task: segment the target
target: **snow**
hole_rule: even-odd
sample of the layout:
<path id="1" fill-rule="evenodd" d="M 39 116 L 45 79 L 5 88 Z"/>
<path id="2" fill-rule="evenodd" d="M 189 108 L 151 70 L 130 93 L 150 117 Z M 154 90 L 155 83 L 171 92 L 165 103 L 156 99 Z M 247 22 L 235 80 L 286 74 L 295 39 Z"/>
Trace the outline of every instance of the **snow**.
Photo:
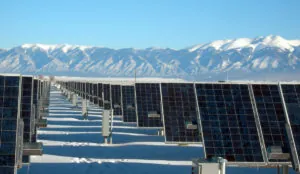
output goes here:
<path id="1" fill-rule="evenodd" d="M 257 45 L 256 49 L 258 50 L 262 49 L 266 47 L 274 47 L 279 48 L 283 50 L 288 50 L 292 52 L 294 49 L 293 47 L 288 40 L 286 40 L 279 36 L 275 36 L 271 35 L 266 37 L 262 40 L 262 42 L 258 44 Z"/>
<path id="2" fill-rule="evenodd" d="M 36 48 L 40 48 L 44 50 L 45 51 L 52 50 L 56 48 L 57 46 L 58 45 L 53 45 L 39 44 L 23 44 L 21 47 L 25 49 Z"/>
<path id="3" fill-rule="evenodd" d="M 56 49 L 61 49 L 62 51 L 62 52 L 66 53 L 70 51 L 71 50 L 78 48 L 82 51 L 86 51 L 85 50 L 93 47 L 89 46 L 78 45 L 62 44 L 43 44 L 37 43 L 39 44 L 24 44 L 20 47 L 26 49 L 35 48 L 39 48 L 47 52 L 52 51 Z"/>
<path id="4" fill-rule="evenodd" d="M 300 46 L 300 40 L 291 40 L 289 41 L 290 45 L 297 47 Z"/>
<path id="5" fill-rule="evenodd" d="M 252 39 L 248 38 L 242 38 L 226 40 L 220 40 L 205 44 L 200 44 L 193 47 L 189 49 L 189 52 L 192 52 L 198 50 L 198 49 L 203 50 L 208 48 L 211 47 L 215 48 L 217 50 L 221 50 L 226 51 L 234 49 L 248 48 L 252 48 L 258 50 L 268 47 L 274 47 L 279 48 L 283 50 L 286 50 L 293 51 L 295 46 L 300 46 L 300 41 L 298 40 L 287 40 L 279 36 L 270 35 L 265 37 L 260 37 Z"/>
<path id="6" fill-rule="evenodd" d="M 237 49 L 245 47 L 252 47 L 251 43 L 252 41 L 252 39 L 246 38 L 239 38 L 241 39 L 236 39 L 224 46 L 224 49 L 227 50 L 233 49 Z"/>
<path id="7" fill-rule="evenodd" d="M 221 49 L 223 46 L 223 45 L 227 44 L 231 42 L 231 40 L 218 40 L 213 42 L 212 42 L 203 46 L 201 49 L 206 49 L 210 47 L 212 47 L 216 49 L 217 50 Z"/>
<path id="8" fill-rule="evenodd" d="M 200 45 L 196 45 L 188 49 L 189 52 L 193 52 L 197 50 L 203 46 L 205 44 L 198 44 Z"/>

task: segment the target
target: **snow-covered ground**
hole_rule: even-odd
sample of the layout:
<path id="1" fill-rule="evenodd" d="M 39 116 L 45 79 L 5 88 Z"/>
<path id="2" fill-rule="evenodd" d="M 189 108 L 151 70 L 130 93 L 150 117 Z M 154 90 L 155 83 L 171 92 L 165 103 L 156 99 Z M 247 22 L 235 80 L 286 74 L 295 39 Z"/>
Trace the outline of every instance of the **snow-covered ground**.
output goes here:
<path id="1" fill-rule="evenodd" d="M 168 173 L 173 174 L 191 174 L 191 160 L 195 158 L 203 157 L 203 148 L 199 145 L 181 146 L 173 144 L 165 144 L 163 136 L 157 136 L 157 130 L 137 128 L 135 124 L 122 122 L 120 117 L 117 117 L 114 122 L 113 139 L 113 144 L 109 145 L 104 145 L 101 133 L 101 111 L 96 105 L 90 105 L 90 114 L 87 120 L 83 120 L 80 110 L 72 109 L 72 106 L 61 93 L 53 88 L 51 92 L 50 107 L 50 113 L 48 118 L 48 127 L 38 130 L 38 138 L 44 145 L 44 155 L 32 157 L 32 162 L 29 166 L 25 166 L 17 172 L 20 174 L 65 174 L 69 173 L 74 174 L 136 174 L 164 174 Z M 259 173 L 263 174 L 276 173 L 276 169 L 240 168 L 228 168 L 227 174 L 246 174 Z"/>

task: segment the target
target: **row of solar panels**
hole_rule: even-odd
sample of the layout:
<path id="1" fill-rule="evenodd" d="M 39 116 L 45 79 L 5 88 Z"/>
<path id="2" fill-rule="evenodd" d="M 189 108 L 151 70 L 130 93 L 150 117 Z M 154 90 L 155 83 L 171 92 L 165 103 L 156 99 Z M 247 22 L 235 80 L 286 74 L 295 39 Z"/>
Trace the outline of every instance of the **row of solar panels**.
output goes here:
<path id="1" fill-rule="evenodd" d="M 248 165 L 283 164 L 289 164 L 291 161 L 295 169 L 299 171 L 300 137 L 300 84 L 255 84 L 213 83 L 137 83 L 132 86 L 128 86 L 104 84 L 99 83 L 95 84 L 80 82 L 59 82 L 68 89 L 77 93 L 82 97 L 91 101 L 96 100 L 100 107 L 104 107 L 104 109 L 114 109 L 115 114 L 122 115 L 125 122 L 137 122 L 138 127 L 164 127 L 166 142 L 185 142 L 190 143 L 203 142 L 204 149 L 206 158 L 222 157 L 226 159 L 230 162 Z"/>
<path id="2" fill-rule="evenodd" d="M 17 169 L 21 167 L 23 163 L 27 164 L 30 163 L 30 155 L 35 154 L 41 154 L 41 144 L 36 142 L 37 138 L 37 130 L 38 126 L 43 126 L 41 116 L 45 115 L 45 106 L 46 108 L 50 90 L 50 83 L 42 80 L 36 79 L 32 76 L 26 76 L 2 74 L 0 77 L 0 174 L 15 174 Z"/>

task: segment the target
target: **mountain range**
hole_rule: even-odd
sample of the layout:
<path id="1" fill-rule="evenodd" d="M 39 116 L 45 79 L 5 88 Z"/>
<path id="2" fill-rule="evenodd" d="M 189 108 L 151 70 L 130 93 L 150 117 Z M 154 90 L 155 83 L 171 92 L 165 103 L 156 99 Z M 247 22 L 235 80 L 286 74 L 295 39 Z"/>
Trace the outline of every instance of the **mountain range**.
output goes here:
<path id="1" fill-rule="evenodd" d="M 300 40 L 288 40 L 278 36 L 271 35 L 264 37 L 259 37 L 251 39 L 247 38 L 242 38 L 227 40 L 219 40 L 182 49 L 160 48 L 135 49 L 135 48 L 114 49 L 102 47 L 83 46 L 63 44 L 59 45 L 31 44 L 25 44 L 9 49 L 0 49 L 0 72 L 5 73 L 39 74 L 52 75 L 79 76 L 108 77 L 147 77 L 171 77 L 189 79 L 220 79 L 231 78 L 241 79 L 245 78 L 254 79 L 264 79 L 273 78 L 274 80 L 283 79 L 299 80 L 300 64 Z"/>

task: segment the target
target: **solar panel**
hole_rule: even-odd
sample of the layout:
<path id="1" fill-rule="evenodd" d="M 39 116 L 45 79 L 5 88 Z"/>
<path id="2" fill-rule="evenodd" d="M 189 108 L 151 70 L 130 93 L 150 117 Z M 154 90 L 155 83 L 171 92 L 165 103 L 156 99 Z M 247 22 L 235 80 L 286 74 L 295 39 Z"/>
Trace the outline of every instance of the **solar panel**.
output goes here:
<path id="1" fill-rule="evenodd" d="M 98 99 L 98 103 L 99 107 L 103 107 L 103 95 L 102 97 L 103 93 L 103 87 L 102 83 L 98 83 L 98 95 L 97 93 Z"/>
<path id="2" fill-rule="evenodd" d="M 247 84 L 196 84 L 196 90 L 199 110 L 200 112 L 200 119 L 202 127 L 204 147 L 206 158 L 222 157 L 226 159 L 230 162 L 264 162 L 255 120 L 251 101 Z"/>
<path id="3" fill-rule="evenodd" d="M 34 115 L 35 119 L 37 119 L 38 101 L 39 85 L 39 81 L 38 79 L 34 79 L 33 94 L 33 107 Z M 35 129 L 33 134 L 32 135 L 32 142 L 36 142 L 37 138 L 37 129 L 35 126 L 34 130 Z"/>
<path id="4" fill-rule="evenodd" d="M 98 84 L 93 84 L 93 102 L 94 104 L 98 104 Z"/>
<path id="5" fill-rule="evenodd" d="M 91 83 L 87 83 L 88 94 L 88 98 L 87 98 L 91 103 L 92 101 L 92 89 L 93 91 L 92 87 L 93 87 Z"/>
<path id="6" fill-rule="evenodd" d="M 281 99 L 279 90 L 278 85 L 272 84 L 252 84 L 252 88 L 255 101 L 255 104 L 259 118 L 260 123 L 262 132 L 264 145 L 266 149 L 270 149 L 276 146 L 281 148 L 283 153 L 288 153 L 290 152 L 288 140 L 285 128 L 285 120 L 284 111 Z M 288 159 L 281 159 L 269 158 L 268 161 L 271 162 L 288 162 Z"/>
<path id="7" fill-rule="evenodd" d="M 88 93 L 88 86 L 87 88 L 88 84 L 87 83 L 83 83 L 83 99 L 87 99 Z"/>
<path id="8" fill-rule="evenodd" d="M 111 85 L 111 105 L 113 109 L 114 115 L 116 116 L 120 116 L 122 115 L 121 100 L 121 86 L 119 85 Z"/>
<path id="9" fill-rule="evenodd" d="M 137 121 L 137 125 L 140 127 L 163 127 L 161 113 L 161 103 L 160 88 L 160 84 L 156 83 L 136 83 L 135 86 L 136 103 L 137 107 L 136 106 Z"/>
<path id="10" fill-rule="evenodd" d="M 300 155 L 300 84 L 283 84 L 281 85 L 282 97 L 285 104 L 284 106 L 286 110 L 285 114 L 286 114 L 287 123 L 286 126 L 290 142 L 291 142 L 290 147 L 291 148 L 292 160 L 293 166 L 296 171 L 300 171 L 299 153 Z"/>
<path id="11" fill-rule="evenodd" d="M 89 100 L 89 92 L 90 88 L 89 87 L 89 83 L 86 83 L 85 86 L 85 99 L 88 100 Z"/>
<path id="12" fill-rule="evenodd" d="M 103 90 L 104 102 L 103 100 L 104 104 L 104 109 L 111 109 L 111 95 L 110 91 L 111 93 L 110 89 L 110 87 L 111 89 L 110 84 L 103 84 Z"/>
<path id="13" fill-rule="evenodd" d="M 165 132 L 165 140 L 168 142 L 178 142 L 199 143 L 201 140 L 201 134 L 198 128 L 199 118 L 199 114 L 197 110 L 196 95 L 195 96 L 194 84 L 188 83 L 162 83 L 161 86 L 162 95 L 163 111 L 164 124 Z"/>
<path id="14" fill-rule="evenodd" d="M 123 122 L 136 122 L 136 108 L 135 101 L 134 86 L 121 86 L 122 92 L 122 106 L 123 118 Z"/>
<path id="15" fill-rule="evenodd" d="M 33 114 L 32 113 L 32 104 L 33 84 L 33 77 L 23 76 L 22 79 L 22 97 L 21 102 L 22 100 L 21 113 L 21 118 L 23 119 L 24 123 L 24 130 L 23 141 L 26 142 L 31 142 L 32 136 L 34 133 L 35 118 Z M 23 156 L 23 163 L 30 163 L 29 156 Z"/>
<path id="16" fill-rule="evenodd" d="M 16 168 L 22 160 L 22 151 L 23 141 L 22 137 L 23 133 L 23 122 L 20 118 L 20 111 L 19 113 L 20 105 L 20 90 L 21 78 L 18 76 L 0 76 L 0 116 L 1 114 L 0 121 L 0 144 L 1 142 L 0 151 L 0 173 L 16 173 Z"/>
<path id="17" fill-rule="evenodd" d="M 80 82 L 79 87 L 80 85 L 79 90 L 79 95 L 82 99 L 84 97 L 85 89 L 85 83 Z"/>

